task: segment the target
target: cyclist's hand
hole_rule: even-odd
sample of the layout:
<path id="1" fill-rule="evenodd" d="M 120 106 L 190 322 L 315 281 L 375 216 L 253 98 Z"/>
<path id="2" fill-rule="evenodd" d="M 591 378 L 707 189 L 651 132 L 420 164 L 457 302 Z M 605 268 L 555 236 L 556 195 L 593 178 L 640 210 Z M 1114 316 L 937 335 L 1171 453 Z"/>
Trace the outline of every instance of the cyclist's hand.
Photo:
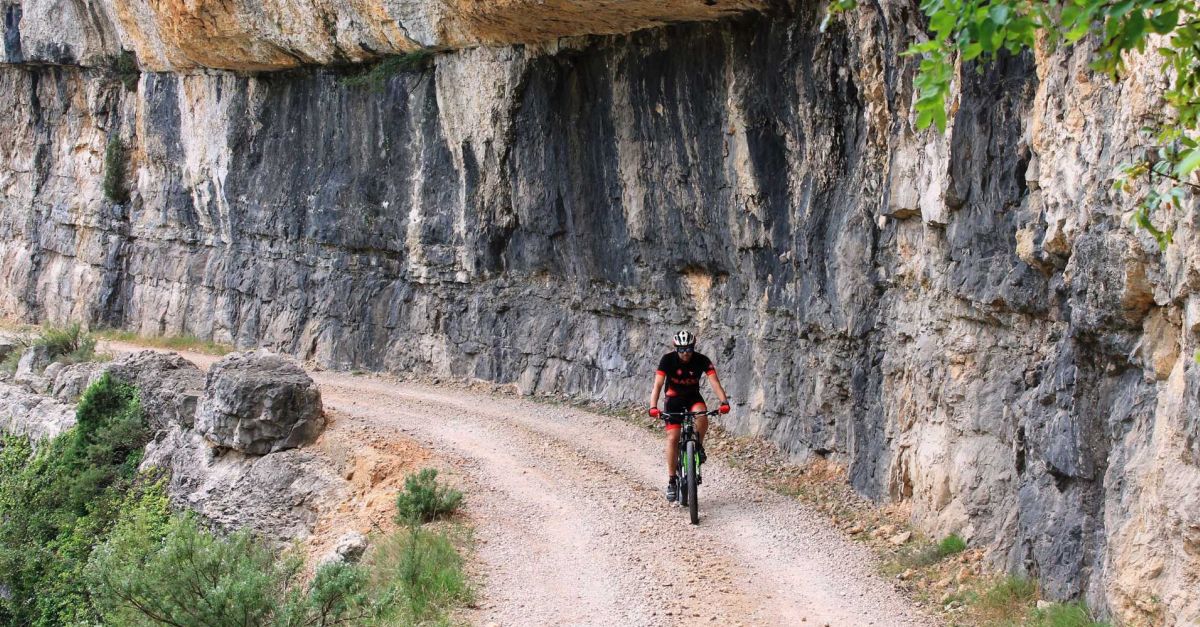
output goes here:
<path id="1" fill-rule="evenodd" d="M 730 406 L 728 402 L 722 402 L 719 407 L 719 412 L 722 414 L 726 414 L 730 412 Z"/>
<path id="2" fill-rule="evenodd" d="M 661 411 L 656 407 L 651 407 L 648 411 L 649 416 L 656 418 L 660 417 Z"/>

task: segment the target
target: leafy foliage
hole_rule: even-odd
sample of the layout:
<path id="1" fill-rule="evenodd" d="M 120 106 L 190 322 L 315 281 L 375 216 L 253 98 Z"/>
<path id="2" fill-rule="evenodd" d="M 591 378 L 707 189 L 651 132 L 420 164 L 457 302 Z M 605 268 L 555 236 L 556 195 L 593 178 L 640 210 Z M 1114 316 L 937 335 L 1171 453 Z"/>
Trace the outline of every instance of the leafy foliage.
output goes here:
<path id="1" fill-rule="evenodd" d="M 8 436 L 0 444 L 0 625 L 167 625 L 214 627 L 256 625 L 280 627 L 417 624 L 444 621 L 449 608 L 471 599 L 462 559 L 448 531 L 431 531 L 416 524 L 381 539 L 362 564 L 334 563 L 319 567 L 310 582 L 303 581 L 303 560 L 296 551 L 282 552 L 245 530 L 225 536 L 205 529 L 194 516 L 171 513 L 163 476 L 136 471 L 148 436 L 136 390 L 105 375 L 85 392 L 78 407 L 76 427 L 53 439 L 33 445 L 28 439 Z M 413 475 L 414 512 L 448 513 L 461 501 L 461 494 L 437 485 L 435 471 Z"/>
<path id="2" fill-rule="evenodd" d="M 104 536 L 112 525 L 133 482 L 147 435 L 136 390 L 105 376 L 87 389 L 77 411 L 77 427 L 37 447 L 19 438 L 6 437 L 0 457 L 0 583 L 9 593 L 0 598 L 0 624 L 57 625 L 93 621 L 90 591 L 84 580 L 84 569 L 96 538 Z"/>
<path id="3" fill-rule="evenodd" d="M 129 191 L 126 184 L 125 173 L 127 162 L 126 147 L 122 140 L 114 135 L 107 141 L 104 160 L 104 170 L 102 184 L 103 193 L 108 200 L 115 203 L 122 204 L 129 200 Z"/>
<path id="4" fill-rule="evenodd" d="M 136 91 L 140 77 L 140 68 L 135 55 L 132 51 L 126 50 L 122 50 L 119 54 L 111 56 L 108 63 L 108 72 L 114 77 L 124 86 L 126 90 L 132 92 Z"/>
<path id="5" fill-rule="evenodd" d="M 277 559 L 276 552 L 245 531 L 221 538 L 200 528 L 194 517 L 184 516 L 167 520 L 160 540 L 154 532 L 160 521 L 155 519 L 156 512 L 150 512 L 148 517 L 130 517 L 96 553 L 91 571 L 100 596 L 105 620 L 113 624 L 144 625 L 165 624 L 225 626 L 268 624 L 287 588 L 299 575 L 302 563 L 296 558 Z"/>
<path id="6" fill-rule="evenodd" d="M 463 497 L 462 493 L 437 482 L 437 469 L 426 468 L 415 474 L 408 474 L 405 479 L 405 488 L 397 497 L 397 512 L 396 521 L 400 524 L 416 524 L 432 521 L 453 513 L 460 505 Z"/>
<path id="7" fill-rule="evenodd" d="M 1200 167 L 1200 147 L 1196 138 L 1200 119 L 1200 4 L 1192 0 L 922 0 L 920 8 L 929 19 L 930 39 L 914 43 L 905 54 L 920 56 L 919 71 L 915 77 L 917 125 L 921 130 L 935 125 L 941 132 L 947 127 L 947 103 L 957 58 L 964 63 L 987 60 L 1003 52 L 1014 54 L 1041 44 L 1051 48 L 1078 43 L 1090 36 L 1095 42 L 1091 55 L 1091 67 L 1116 82 L 1125 76 L 1128 53 L 1145 53 L 1154 41 L 1164 77 L 1169 80 L 1162 116 L 1144 129 L 1150 148 L 1121 168 L 1113 189 L 1136 197 L 1137 204 L 1130 221 L 1153 236 L 1162 249 L 1172 241 L 1172 231 L 1157 228 L 1151 219 L 1156 210 L 1178 208 L 1187 197 L 1200 189 L 1192 177 Z M 855 8 L 858 0 L 832 0 L 829 16 Z"/>
<path id="8" fill-rule="evenodd" d="M 415 72 L 422 71 L 427 68 L 432 57 L 432 52 L 423 49 L 404 54 L 388 56 L 372 64 L 362 71 L 346 77 L 341 80 L 341 84 L 352 87 L 359 87 L 368 86 L 375 90 L 381 90 L 392 76 L 405 72 Z"/>

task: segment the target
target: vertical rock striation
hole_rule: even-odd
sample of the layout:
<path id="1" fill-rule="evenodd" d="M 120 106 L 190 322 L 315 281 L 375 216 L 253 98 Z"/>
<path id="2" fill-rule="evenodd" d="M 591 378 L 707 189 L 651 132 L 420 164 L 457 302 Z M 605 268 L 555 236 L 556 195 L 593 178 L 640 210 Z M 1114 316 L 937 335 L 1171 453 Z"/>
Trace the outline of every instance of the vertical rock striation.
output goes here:
<path id="1" fill-rule="evenodd" d="M 739 403 L 732 427 L 773 439 L 794 455 L 831 457 L 847 464 L 854 487 L 875 498 L 909 500 L 917 522 L 932 535 L 956 532 L 989 549 L 997 566 L 1035 576 L 1053 598 L 1083 598 L 1130 620 L 1159 615 L 1179 624 L 1200 618 L 1200 448 L 1196 352 L 1200 318 L 1195 207 L 1175 217 L 1176 243 L 1164 253 L 1125 223 L 1126 200 L 1111 196 L 1107 182 L 1163 88 L 1150 70 L 1115 88 L 1087 71 L 1085 48 L 1007 58 L 961 72 L 955 123 L 944 136 L 915 132 L 910 118 L 912 65 L 898 56 L 919 29 L 910 4 L 889 1 L 819 35 L 815 8 L 802 8 L 606 37 L 578 37 L 532 47 L 473 48 L 441 54 L 427 70 L 399 73 L 374 88 L 346 86 L 339 70 L 315 68 L 272 74 L 146 72 L 131 92 L 100 68 L 20 64 L 33 31 L 23 27 L 0 72 L 0 98 L 13 116 L 0 141 L 0 311 L 29 319 L 82 320 L 155 334 L 187 332 L 245 346 L 262 345 L 337 366 L 418 371 L 512 383 L 527 393 L 564 392 L 611 402 L 642 402 L 651 365 L 675 326 L 695 328 Z M 132 200 L 117 205 L 104 197 L 104 171 L 126 168 Z M 128 145 L 127 163 L 106 163 L 105 148 L 113 137 Z"/>

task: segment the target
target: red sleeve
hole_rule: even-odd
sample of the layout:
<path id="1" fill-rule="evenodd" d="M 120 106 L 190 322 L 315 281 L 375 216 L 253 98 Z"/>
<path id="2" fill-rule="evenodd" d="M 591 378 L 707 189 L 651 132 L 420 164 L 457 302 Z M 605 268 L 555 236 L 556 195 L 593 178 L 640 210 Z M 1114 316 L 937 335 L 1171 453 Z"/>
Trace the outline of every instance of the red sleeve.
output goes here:
<path id="1" fill-rule="evenodd" d="M 713 362 L 706 357 L 707 365 L 705 372 L 706 375 L 715 375 L 716 373 L 715 364 L 714 366 Z"/>

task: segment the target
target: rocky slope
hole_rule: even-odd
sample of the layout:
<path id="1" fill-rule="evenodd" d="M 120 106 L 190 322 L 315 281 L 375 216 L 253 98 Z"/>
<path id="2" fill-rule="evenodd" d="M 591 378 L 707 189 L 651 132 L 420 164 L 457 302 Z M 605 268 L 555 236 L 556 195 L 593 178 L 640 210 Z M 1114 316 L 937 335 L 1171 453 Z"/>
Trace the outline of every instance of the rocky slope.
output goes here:
<path id="1" fill-rule="evenodd" d="M 1083 599 L 1130 621 L 1200 621 L 1200 366 L 1194 360 L 1200 321 L 1195 207 L 1175 217 L 1175 243 L 1164 253 L 1125 223 L 1129 201 L 1109 193 L 1111 173 L 1129 154 L 1163 87 L 1147 59 L 1117 88 L 1087 71 L 1085 48 L 1011 58 L 961 72 L 954 127 L 943 137 L 912 129 L 911 63 L 897 56 L 920 31 L 913 3 L 883 2 L 820 34 L 816 6 L 780 6 L 716 22 L 676 25 L 618 35 L 552 38 L 589 32 L 611 33 L 697 15 L 663 2 L 659 13 L 616 22 L 626 2 L 398 3 L 413 15 L 450 10 L 457 26 L 419 28 L 369 5 L 325 5 L 323 31 L 283 14 L 308 9 L 287 1 L 255 7 L 297 32 L 280 34 L 238 4 L 158 5 L 97 1 L 86 16 L 6 4 L 5 66 L 0 66 L 0 99 L 11 113 L 0 146 L 0 312 L 30 320 L 77 320 L 153 333 L 191 333 L 248 346 L 261 344 L 335 366 L 422 372 L 511 383 L 528 393 L 566 392 L 609 402 L 644 403 L 651 368 L 672 329 L 694 327 L 738 403 L 731 426 L 773 439 L 798 456 L 826 456 L 846 464 L 854 487 L 875 498 L 910 500 L 916 521 L 933 536 L 956 532 L 991 550 L 995 566 L 1038 577 L 1049 597 Z M 420 46 L 442 49 L 427 66 L 389 76 L 376 87 L 347 85 L 342 67 L 310 67 Z M 122 49 L 133 50 L 144 68 L 134 89 L 124 88 L 109 62 Z M 104 174 L 124 170 L 130 201 L 115 203 L 104 194 Z M 254 69 L 296 67 L 290 72 L 248 74 L 195 68 Z M 511 17 L 462 23 L 473 9 Z M 129 147 L 124 156 L 104 158 L 114 137 Z M 720 3 L 700 11 L 724 12 L 754 5 Z M 526 42 L 533 45 L 471 47 L 481 42 Z"/>

